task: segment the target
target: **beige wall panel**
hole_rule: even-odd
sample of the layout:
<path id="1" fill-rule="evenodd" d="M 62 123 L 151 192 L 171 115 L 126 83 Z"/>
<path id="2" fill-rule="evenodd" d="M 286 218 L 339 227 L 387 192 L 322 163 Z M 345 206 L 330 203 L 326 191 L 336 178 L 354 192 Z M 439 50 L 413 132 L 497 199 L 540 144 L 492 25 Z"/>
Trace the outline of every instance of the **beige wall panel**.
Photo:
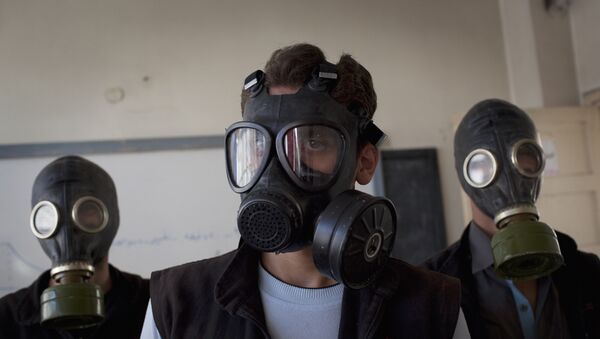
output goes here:
<path id="1" fill-rule="evenodd" d="M 564 175 L 574 175 L 591 174 L 592 172 L 587 126 L 585 122 L 581 121 L 571 121 L 552 124 L 548 123 L 540 123 L 537 127 L 540 134 L 543 145 L 548 149 L 547 156 L 548 167 L 547 176 L 552 176 L 557 174 Z"/>
<path id="2" fill-rule="evenodd" d="M 591 191 L 574 193 L 555 195 L 543 195 L 538 201 L 537 207 L 542 217 L 541 220 L 549 223 L 554 228 L 568 234 L 576 240 L 581 247 L 600 244 L 600 229 L 598 229 L 599 222 L 596 211 L 598 204 L 596 192 Z"/>

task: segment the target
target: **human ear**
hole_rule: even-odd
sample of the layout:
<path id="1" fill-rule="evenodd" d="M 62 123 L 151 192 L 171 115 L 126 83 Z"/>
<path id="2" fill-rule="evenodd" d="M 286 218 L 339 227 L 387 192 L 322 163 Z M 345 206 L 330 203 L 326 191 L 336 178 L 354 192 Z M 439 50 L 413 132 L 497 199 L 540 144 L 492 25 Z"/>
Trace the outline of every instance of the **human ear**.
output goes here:
<path id="1" fill-rule="evenodd" d="M 379 157 L 379 153 L 376 147 L 372 143 L 367 143 L 359 152 L 357 163 L 356 180 L 359 184 L 364 185 L 369 183 L 373 177 L 378 163 Z"/>

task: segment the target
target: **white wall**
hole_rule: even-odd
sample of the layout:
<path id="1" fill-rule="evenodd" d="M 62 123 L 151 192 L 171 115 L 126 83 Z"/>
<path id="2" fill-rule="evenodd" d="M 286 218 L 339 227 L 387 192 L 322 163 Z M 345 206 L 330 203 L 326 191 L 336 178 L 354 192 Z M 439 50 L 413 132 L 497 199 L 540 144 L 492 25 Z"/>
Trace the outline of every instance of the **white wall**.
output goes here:
<path id="1" fill-rule="evenodd" d="M 572 28 L 574 50 L 576 67 L 580 92 L 583 94 L 593 89 L 600 88 L 600 1 L 596 0 L 578 0 L 573 2 L 570 9 L 570 20 Z"/>
<path id="2" fill-rule="evenodd" d="M 544 4 L 544 0 L 530 0 L 533 29 L 536 38 L 535 43 L 543 97 L 543 107 L 574 106 L 579 105 L 579 96 L 573 49 L 572 37 L 568 12 L 547 11 Z"/>
<path id="3" fill-rule="evenodd" d="M 274 49 L 295 42 L 311 42 L 323 48 L 330 60 L 335 61 L 343 51 L 351 53 L 372 72 L 380 106 L 374 118 L 392 138 L 387 148 L 434 147 L 438 149 L 449 241 L 457 240 L 463 227 L 458 185 L 453 167 L 451 116 L 466 111 L 477 101 L 490 97 L 508 98 L 509 92 L 499 10 L 497 0 L 405 0 L 373 1 L 343 0 L 322 1 L 312 0 L 290 2 L 273 0 L 241 1 L 183 1 L 112 0 L 94 1 L 68 0 L 38 0 L 22 1 L 0 0 L 0 144 L 191 135 L 221 134 L 228 125 L 240 118 L 239 93 L 243 79 L 249 72 L 261 67 Z M 116 103 L 106 102 L 105 92 L 116 88 L 123 89 L 125 99 Z"/>
<path id="4" fill-rule="evenodd" d="M 579 94 L 573 52 L 573 45 L 568 12 L 550 11 L 545 10 L 544 0 L 499 0 L 501 12 L 503 35 L 506 57 L 511 101 L 521 107 L 534 108 L 560 106 L 572 106 L 579 104 Z"/>
<path id="5" fill-rule="evenodd" d="M 537 49 L 534 47 L 536 39 L 532 21 L 530 3 L 522 0 L 499 0 L 500 10 L 502 23 L 504 50 L 506 55 L 507 71 L 509 81 L 510 101 L 519 106 L 526 107 L 541 107 L 543 104 L 543 91 L 537 53 Z"/>

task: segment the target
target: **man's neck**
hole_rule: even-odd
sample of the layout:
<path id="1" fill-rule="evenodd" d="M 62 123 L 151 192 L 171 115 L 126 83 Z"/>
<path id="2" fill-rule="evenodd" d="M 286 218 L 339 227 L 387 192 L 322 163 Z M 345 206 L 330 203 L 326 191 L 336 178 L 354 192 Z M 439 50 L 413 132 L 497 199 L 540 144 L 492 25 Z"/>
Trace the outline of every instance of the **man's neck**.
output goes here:
<path id="1" fill-rule="evenodd" d="M 108 293 L 112 287 L 112 280 L 110 274 L 109 266 L 107 257 L 94 266 L 95 268 L 95 272 L 89 282 L 99 285 L 104 294 Z"/>
<path id="2" fill-rule="evenodd" d="M 472 217 L 473 222 L 481 229 L 491 238 L 498 230 L 495 224 L 493 219 L 488 216 L 481 210 L 477 207 L 473 201 L 471 201 L 471 205 Z"/>
<path id="3" fill-rule="evenodd" d="M 266 270 L 274 276 L 285 283 L 305 288 L 320 288 L 330 286 L 336 284 L 336 281 L 326 277 L 321 274 L 316 267 L 313 260 L 312 251 L 311 247 L 306 247 L 298 251 L 277 254 L 270 252 L 261 253 L 261 263 Z"/>
<path id="4" fill-rule="evenodd" d="M 536 279 L 532 280 L 520 281 L 514 281 L 515 286 L 519 289 L 529 302 L 530 305 L 535 315 L 536 310 L 537 300 L 537 286 L 538 284 Z"/>

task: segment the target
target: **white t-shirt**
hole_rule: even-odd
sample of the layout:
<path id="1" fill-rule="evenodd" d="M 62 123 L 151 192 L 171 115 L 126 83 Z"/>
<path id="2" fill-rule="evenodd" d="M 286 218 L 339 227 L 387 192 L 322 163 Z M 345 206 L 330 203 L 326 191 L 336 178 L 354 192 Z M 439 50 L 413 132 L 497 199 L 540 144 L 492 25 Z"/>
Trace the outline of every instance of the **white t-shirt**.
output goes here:
<path id="1" fill-rule="evenodd" d="M 259 266 L 259 288 L 268 330 L 273 339 L 329 339 L 338 337 L 339 327 L 344 286 L 339 284 L 323 288 L 304 288 L 291 285 L 277 279 L 263 268 Z"/>

